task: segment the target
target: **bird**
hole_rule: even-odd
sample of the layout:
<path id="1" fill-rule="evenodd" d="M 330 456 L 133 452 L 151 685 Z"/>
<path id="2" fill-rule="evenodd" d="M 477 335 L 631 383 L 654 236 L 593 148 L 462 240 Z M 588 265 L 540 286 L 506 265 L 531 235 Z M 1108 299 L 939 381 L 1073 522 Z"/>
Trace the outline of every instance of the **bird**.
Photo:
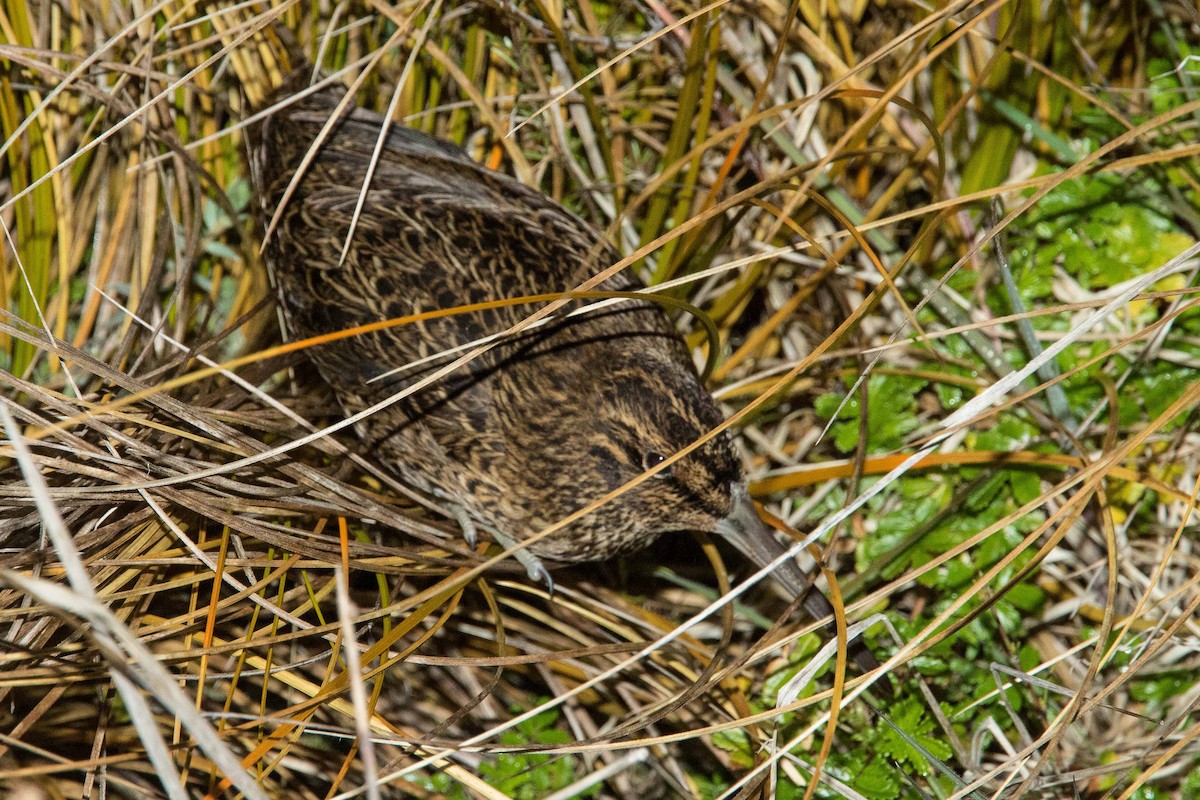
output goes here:
<path id="1" fill-rule="evenodd" d="M 693 359 L 666 311 L 652 300 L 625 297 L 604 305 L 577 299 L 539 325 L 490 341 L 527 318 L 531 309 L 515 304 L 378 329 L 311 347 L 308 354 L 346 414 L 357 414 L 412 386 L 483 340 L 493 346 L 442 377 L 356 423 L 364 448 L 396 476 L 449 506 L 472 544 L 479 529 L 509 549 L 636 478 L 707 435 L 723 422 L 723 414 L 697 374 Z M 252 181 L 267 232 L 262 252 L 278 296 L 288 337 L 313 337 L 400 317 L 476 303 L 572 290 L 619 260 L 619 253 L 600 231 L 548 196 L 470 158 L 462 149 L 348 102 L 340 85 L 301 93 L 302 67 L 264 102 L 265 114 L 247 130 Z M 777 560 L 786 551 L 759 515 L 748 493 L 745 472 L 730 434 L 722 432 L 615 498 L 517 552 L 532 579 L 552 585 L 546 564 L 600 561 L 641 550 L 661 536 L 699 530 L 722 538 L 760 567 Z M 785 559 L 772 575 L 816 619 L 830 619 L 834 610 L 793 559 Z M 627 293 L 642 287 L 626 270 L 603 281 L 598 290 Z M 862 646 L 850 650 L 864 672 L 878 667 L 875 657 Z"/>

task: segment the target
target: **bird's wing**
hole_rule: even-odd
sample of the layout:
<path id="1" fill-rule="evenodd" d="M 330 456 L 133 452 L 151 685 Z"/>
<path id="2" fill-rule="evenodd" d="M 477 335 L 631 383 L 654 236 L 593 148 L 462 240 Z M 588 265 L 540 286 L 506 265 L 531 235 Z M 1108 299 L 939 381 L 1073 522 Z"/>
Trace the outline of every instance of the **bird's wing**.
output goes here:
<path id="1" fill-rule="evenodd" d="M 357 109 L 332 131 L 292 194 L 266 247 L 293 325 L 303 335 L 325 333 L 375 321 L 475 303 L 569 290 L 615 262 L 619 256 L 598 230 L 552 200 L 508 177 L 473 163 L 456 147 L 400 126 L 391 126 L 371 178 L 363 207 L 355 216 L 382 119 Z M 435 350 L 457 347 L 516 324 L 536 308 L 526 304 L 424 322 L 411 332 L 399 331 L 389 335 L 390 360 L 397 362 L 429 357 Z M 268 180 L 262 190 L 269 202 L 281 199 L 307 147 L 319 134 L 325 115 L 302 107 L 273 121 L 264 129 Z M 624 273 L 606 281 L 601 288 L 611 290 L 636 289 L 637 280 Z M 353 221 L 354 230 L 349 247 L 342 252 Z"/>

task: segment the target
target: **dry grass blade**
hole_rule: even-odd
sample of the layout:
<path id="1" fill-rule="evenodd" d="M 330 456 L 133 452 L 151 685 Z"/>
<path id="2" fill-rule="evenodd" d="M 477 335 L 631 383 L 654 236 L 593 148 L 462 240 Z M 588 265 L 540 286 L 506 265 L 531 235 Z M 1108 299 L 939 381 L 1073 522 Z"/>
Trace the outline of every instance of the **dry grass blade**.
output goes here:
<path id="1" fill-rule="evenodd" d="M 1192 797 L 1200 788 L 1196 716 L 1200 613 L 1196 526 L 1200 439 L 1200 147 L 1194 143 L 1200 27 L 1183 7 L 967 0 L 945 4 L 770 2 L 303 3 L 292 0 L 64 4 L 0 0 L 0 413 L 9 437 L 0 456 L 0 795 L 48 797 L 485 797 L 818 796 L 896 800 L 919 797 Z M 533 333 L 632 298 L 594 288 L 621 271 L 635 271 L 676 321 L 724 412 L 744 451 L 755 498 L 790 533 L 789 553 L 754 571 L 712 542 L 670 536 L 641 556 L 555 572 L 556 592 L 526 582 L 510 551 L 465 545 L 445 500 L 405 484 L 353 434 L 356 425 L 475 364 L 515 332 Z M 570 291 L 450 302 L 307 341 L 285 337 L 260 252 L 276 223 L 259 224 L 243 135 L 299 94 L 263 108 L 285 74 L 311 61 L 317 86 L 346 85 L 350 103 L 461 145 L 468 156 L 540 190 L 611 236 L 620 254 Z M 418 381 L 359 414 L 345 415 L 308 360 L 313 348 L 505 308 L 521 321 L 399 365 L 376 383 Z M 831 624 L 886 662 L 870 681 L 839 675 L 840 644 L 767 587 L 783 560 L 799 559 L 839 596 Z M 545 525 L 544 538 L 672 468 L 684 452 Z M 343 251 L 369 231 L 376 176 L 354 189 L 354 223 L 331 234 Z M 389 147 L 379 130 L 368 174 Z"/>
<path id="2" fill-rule="evenodd" d="M 110 667 L 116 686 L 165 789 L 172 798 L 186 798 L 186 794 L 144 692 L 154 698 L 176 717 L 222 773 L 249 798 L 268 800 L 258 784 L 245 770 L 208 721 L 200 715 L 179 687 L 177 680 L 160 665 L 153 655 L 104 604 L 100 603 L 70 533 L 49 496 L 46 485 L 33 461 L 15 421 L 6 408 L 0 406 L 0 419 L 39 511 L 46 531 L 71 585 L 70 590 L 57 584 L 23 576 L 10 570 L 0 570 L 0 580 L 47 607 L 86 623 Z"/>

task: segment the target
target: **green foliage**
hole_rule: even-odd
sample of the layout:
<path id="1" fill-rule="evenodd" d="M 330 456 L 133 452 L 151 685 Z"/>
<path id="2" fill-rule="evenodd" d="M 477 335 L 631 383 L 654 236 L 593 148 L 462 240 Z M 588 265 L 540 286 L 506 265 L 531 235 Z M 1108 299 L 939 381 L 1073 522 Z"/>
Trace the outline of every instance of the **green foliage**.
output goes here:
<path id="1" fill-rule="evenodd" d="M 924 380 L 904 376 L 874 375 L 868 381 L 867 452 L 886 452 L 898 449 L 904 444 L 906 435 L 916 429 L 919 423 L 916 413 L 916 395 L 928 384 Z M 832 393 L 818 397 L 814 406 L 817 413 L 826 420 L 837 417 L 832 429 L 833 440 L 838 449 L 844 452 L 853 451 L 857 446 L 860 432 L 861 404 L 857 393 L 847 399 Z"/>
<path id="2" fill-rule="evenodd" d="M 996 694 L 1002 678 L 985 666 L 993 662 L 1029 670 L 1042 660 L 1024 641 L 1027 620 L 1039 618 L 1046 596 L 1031 579 L 1006 586 L 1034 555 L 1021 542 L 1045 519 L 1041 511 L 1010 519 L 1018 509 L 1040 498 L 1047 473 L 1028 467 L 967 466 L 907 475 L 870 501 L 865 517 L 869 521 L 855 551 L 858 571 L 887 580 L 922 568 L 1007 518 L 1006 525 L 918 578 L 924 600 L 919 617 L 893 619 L 903 640 L 913 638 L 954 603 L 951 623 L 971 617 L 958 634 L 909 662 L 912 669 L 926 677 L 939 678 L 945 715 L 963 736 L 988 720 L 1006 734 L 1014 734 L 1012 717 L 1036 706 L 1039 714 L 1053 715 L 1063 700 L 1019 682 Z M 1087 292 L 1105 289 L 1146 274 L 1192 245 L 1171 212 L 1145 184 L 1136 190 L 1113 176 L 1093 175 L 1067 182 L 1050 193 L 1028 217 L 1030 225 L 1012 231 L 1009 251 L 1021 299 L 1031 308 L 1057 303 L 1054 280 L 1065 273 Z M 945 737 L 923 699 L 902 694 L 898 700 L 880 711 L 898 728 L 857 726 L 851 713 L 842 720 L 856 747 L 830 755 L 829 770 L 865 797 L 889 800 L 903 796 L 897 767 L 936 786 L 946 779 L 933 768 L 933 761 L 953 758 Z M 947 410 L 958 406 L 966 395 L 961 383 L 887 374 L 870 378 L 865 427 L 857 397 L 821 396 L 814 409 L 830 424 L 832 444 L 840 453 L 854 452 L 865 429 L 867 453 L 902 450 L 921 424 L 917 394 L 931 390 Z M 1082 341 L 1061 354 L 1059 367 L 1066 370 L 1098 355 L 1106 356 L 1065 382 L 1071 407 L 1082 416 L 1104 399 L 1103 382 L 1124 379 L 1118 405 L 1121 425 L 1140 425 L 1161 415 L 1200 374 L 1180 362 L 1107 355 L 1108 342 Z M 998 412 L 987 427 L 978 428 L 963 439 L 964 448 L 981 452 L 1062 451 L 1045 436 L 1045 425 L 1020 407 Z M 1191 685 L 1185 676 L 1169 675 L 1131 684 L 1132 695 L 1150 709 L 1163 707 Z M 951 376 L 972 376 L 984 368 L 977 355 L 960 340 L 945 340 L 936 345 L 954 361 L 941 367 Z M 1196 357 L 1192 342 L 1200 329 L 1195 314 L 1181 317 L 1170 332 L 1173 346 Z M 1167 305 L 1142 301 L 1127 308 L 1127 321 L 1138 328 L 1157 320 Z M 1035 318 L 1035 328 L 1063 332 L 1076 322 L 1066 314 Z M 817 520 L 844 505 L 845 495 L 832 493 L 810 513 Z M 982 575 L 1002 561 L 1009 562 L 984 591 L 963 597 Z M 1008 298 L 998 289 L 985 293 L 994 314 L 1011 313 Z M 1031 355 L 1014 346 L 1004 353 L 1014 366 L 1022 366 Z M 957 289 L 975 293 L 975 277 L 960 279 Z M 780 739 L 804 721 L 784 719 Z M 771 696 L 784 677 L 770 679 L 763 695 Z M 868 639 L 878 648 L 883 642 L 873 630 Z"/>
<path id="3" fill-rule="evenodd" d="M 709 776 L 694 774 L 691 777 L 694 782 L 699 793 L 700 800 L 714 800 L 719 797 L 723 796 L 730 787 L 730 783 L 717 774 L 707 775 Z"/>
<path id="4" fill-rule="evenodd" d="M 1200 45 L 1185 40 L 1174 43 L 1168 42 L 1165 33 L 1157 29 L 1151 38 L 1152 52 L 1164 54 L 1158 57 L 1153 57 L 1147 60 L 1147 73 L 1151 76 L 1150 95 L 1154 114 L 1161 114 L 1178 107 L 1193 98 L 1195 78 L 1200 71 Z M 1168 58 L 1165 54 L 1174 51 L 1175 58 Z M 1185 86 L 1184 74 L 1192 76 Z"/>
<path id="5" fill-rule="evenodd" d="M 1042 293 L 1048 289 L 1045 278 L 1050 268 L 1059 266 L 1087 289 L 1103 289 L 1139 276 L 1171 259 L 1192 244 L 1191 238 L 1176 229 L 1169 211 L 1152 200 L 1150 195 L 1137 196 L 1151 187 L 1132 188 L 1117 175 L 1103 174 L 1085 176 L 1059 184 L 1039 202 L 1013 241 L 1013 261 L 1019 284 L 1024 270 L 1030 269 L 1040 278 L 1034 285 Z M 1022 295 L 1035 287 L 1026 285 Z"/>
<path id="6" fill-rule="evenodd" d="M 1188 774 L 1183 783 L 1181 796 L 1186 797 L 1200 797 L 1200 764 L 1197 764 Z"/>
<path id="7" fill-rule="evenodd" d="M 929 717 L 919 701 L 911 698 L 891 706 L 889 719 L 900 731 L 885 725 L 878 726 L 873 735 L 875 749 L 893 762 L 906 765 L 921 775 L 930 775 L 931 766 L 922 750 L 940 760 L 948 759 L 953 751 L 942 740 L 931 734 L 936 730 L 936 722 Z"/>
<path id="8" fill-rule="evenodd" d="M 713 734 L 713 745 L 730 754 L 731 760 L 740 767 L 749 767 L 754 764 L 753 745 L 745 729 L 733 728 L 727 730 L 719 731 Z"/>
<path id="9" fill-rule="evenodd" d="M 1129 796 L 1131 800 L 1173 800 L 1173 795 L 1167 792 L 1162 791 L 1152 786 L 1144 785 L 1137 789 Z"/>
<path id="10" fill-rule="evenodd" d="M 461 785 L 444 772 L 437 772 L 430 776 L 420 775 L 415 778 L 414 782 L 435 796 L 449 800 L 467 800 L 470 796 Z"/>
<path id="11" fill-rule="evenodd" d="M 900 797 L 904 785 L 900 776 L 900 771 L 927 776 L 934 775 L 930 757 L 943 761 L 951 756 L 950 748 L 945 744 L 934 720 L 924 709 L 922 699 L 900 700 L 883 711 L 896 727 L 880 722 L 871 723 L 871 719 L 856 708 L 845 708 L 846 729 L 856 731 L 847 737 L 855 746 L 832 752 L 826 766 L 827 773 L 870 800 L 895 800 Z M 803 797 L 803 787 L 781 778 L 776 796 L 780 798 Z M 842 796 L 823 785 L 818 791 L 818 797 L 835 798 Z M 805 758 L 813 757 L 810 751 Z M 779 738 L 786 736 L 786 729 Z"/>
<path id="12" fill-rule="evenodd" d="M 576 780 L 576 760 L 573 756 L 531 752 L 514 752 L 497 754 L 493 759 L 483 762 L 479 768 L 480 775 L 492 785 L 516 800 L 534 800 L 562 789 Z M 555 727 L 560 715 L 559 709 L 554 708 L 533 716 L 501 734 L 500 745 L 510 747 L 519 747 L 533 745 L 567 745 L 572 739 L 568 733 Z M 590 796 L 599 791 L 601 785 L 595 785 L 577 796 Z M 510 710 L 515 714 L 521 713 L 522 709 L 515 707 Z"/>
<path id="13" fill-rule="evenodd" d="M 1041 510 L 1016 517 L 1017 510 L 1039 500 L 1050 472 L 1025 466 L 961 466 L 907 475 L 870 500 L 855 554 L 858 573 L 885 581 L 924 567 L 970 541 L 972 546 L 917 578 L 921 598 L 919 615 L 892 619 L 902 639 L 911 640 L 954 603 L 950 623 L 969 619 L 957 634 L 910 661 L 910 669 L 927 678 L 938 678 L 944 713 L 963 738 L 986 720 L 1015 737 L 1013 717 L 1033 709 L 1052 718 L 1063 698 L 1019 682 L 997 694 L 1004 677 L 986 667 L 993 662 L 1029 671 L 1043 659 L 1025 640 L 1029 619 L 1039 619 L 1047 597 L 1032 578 L 1007 586 L 1035 555 L 1022 541 L 1045 520 Z M 1068 181 L 1051 191 L 1010 235 L 1009 252 L 1020 297 L 1029 309 L 1061 303 L 1055 282 L 1065 276 L 1085 291 L 1098 292 L 1139 277 L 1169 261 L 1192 244 L 1153 178 L 1132 185 L 1125 177 L 1097 174 Z M 1072 410 L 1082 418 L 1106 399 L 1104 384 L 1121 381 L 1117 409 L 1121 426 L 1136 427 L 1158 419 L 1200 376 L 1192 365 L 1200 360 L 1200 314 L 1193 312 L 1178 317 L 1167 332 L 1169 346 L 1187 359 L 1140 359 L 1127 350 L 1110 355 L 1111 341 L 1082 340 L 1059 355 L 1059 369 L 1067 370 L 1102 356 L 1063 383 Z M 830 424 L 831 446 L 842 454 L 856 451 L 865 430 L 867 454 L 903 450 L 922 424 L 917 394 L 928 391 L 951 411 L 969 395 L 959 377 L 975 377 L 987 368 L 961 338 L 938 341 L 947 381 L 879 373 L 869 379 L 865 427 L 858 396 L 823 395 L 814 408 Z M 843 725 L 856 747 L 831 754 L 829 772 L 872 800 L 896 800 L 905 791 L 896 767 L 939 787 L 945 779 L 932 765 L 953 755 L 924 698 L 905 695 L 903 686 L 897 701 L 879 710 L 902 732 L 844 715 Z M 1003 410 L 963 438 L 964 449 L 982 452 L 1063 452 L 1040 419 L 1021 406 Z M 1130 683 L 1131 696 L 1153 713 L 1193 686 L 1195 676 L 1170 674 Z M 1136 329 L 1157 321 L 1169 306 L 1166 302 L 1146 301 L 1129 304 L 1122 321 Z M 1078 322 L 1073 314 L 1034 317 L 1036 330 L 1065 332 Z M 1153 494 L 1142 489 L 1109 493 L 1116 514 Z M 843 507 L 846 495 L 834 491 L 809 512 L 814 521 Z M 1013 312 L 1004 291 L 996 286 L 984 294 L 995 315 Z M 958 292 L 978 295 L 977 276 L 965 275 L 950 282 Z M 769 678 L 763 699 L 771 699 L 796 666 Z M 1003 354 L 1015 368 L 1024 365 L 1031 356 L 1018 345 Z M 972 588 L 981 576 L 1003 561 L 1007 564 L 982 592 Z M 780 741 L 805 720 L 781 719 Z M 876 629 L 867 638 L 878 651 L 888 643 Z M 1182 281 L 1171 277 L 1155 288 L 1179 288 Z M 979 533 L 1004 521 L 999 530 L 975 542 Z M 1140 796 L 1155 797 L 1153 788 L 1143 788 Z"/>
<path id="14" fill-rule="evenodd" d="M 777 707 L 779 691 L 801 671 L 822 646 L 823 640 L 813 632 L 797 639 L 790 651 L 787 665 L 768 675 L 765 679 L 760 699 L 760 704 L 763 709 Z M 811 695 L 815 686 L 809 685 L 798 692 L 795 699 L 800 699 Z"/>
<path id="15" fill-rule="evenodd" d="M 240 218 L 231 220 L 222 205 L 209 198 L 205 198 L 202 207 L 204 247 L 205 252 L 221 260 L 236 262 L 240 260 L 240 255 L 225 240 L 229 234 L 244 223 L 249 211 L 249 204 L 251 197 L 251 185 L 245 178 L 239 177 L 230 184 L 226 191 L 228 201 Z"/>
<path id="16" fill-rule="evenodd" d="M 565 788 L 577 779 L 576 769 L 577 759 L 573 756 L 544 753 L 533 750 L 529 752 L 512 751 L 498 754 L 480 764 L 479 773 L 488 783 L 510 797 L 520 800 L 534 800 Z M 556 727 L 561 713 L 555 708 L 538 714 L 500 735 L 500 746 L 514 748 L 545 745 L 567 745 L 572 739 L 568 733 Z M 417 783 L 436 796 L 458 800 L 470 797 L 460 784 L 444 773 L 439 772 L 415 778 Z M 577 797 L 590 797 L 599 792 L 601 785 L 597 784 L 581 792 Z M 519 707 L 511 707 L 512 714 L 519 714 L 524 710 Z"/>
<path id="17" fill-rule="evenodd" d="M 1064 272 L 1087 290 L 1105 289 L 1134 279 L 1174 258 L 1193 244 L 1194 239 L 1179 229 L 1172 211 L 1162 199 L 1165 193 L 1152 177 L 1134 185 L 1114 174 L 1087 175 L 1061 184 L 1045 196 L 1012 238 L 1012 262 L 1022 299 L 1033 306 L 1053 301 L 1050 282 L 1055 269 Z M 1122 426 L 1132 426 L 1160 416 L 1200 375 L 1200 371 L 1162 359 L 1128 359 L 1124 353 L 1105 360 L 1066 381 L 1065 385 L 1072 408 L 1086 414 L 1103 398 L 1102 380 L 1124 379 L 1123 391 L 1119 393 L 1118 417 Z M 1105 352 L 1108 344 L 1082 343 L 1064 353 L 1058 361 L 1067 370 Z M 1138 301 L 1124 310 L 1129 322 L 1141 326 L 1158 321 L 1164 306 Z M 1200 350 L 1190 336 L 1172 336 L 1170 347 L 1184 351 L 1194 361 Z M 1033 324 L 1044 329 L 1061 329 L 1065 320 L 1040 317 Z M 1195 330 L 1195 313 L 1179 319 L 1174 328 Z M 1156 289 L 1180 287 L 1179 277 L 1165 279 Z M 1176 419 L 1166 429 L 1180 424 Z"/>
<path id="18" fill-rule="evenodd" d="M 1130 696 L 1139 701 L 1147 704 L 1148 711 L 1152 712 L 1164 708 L 1170 699 L 1191 689 L 1196 684 L 1196 675 L 1189 671 L 1185 672 L 1181 671 L 1158 675 L 1148 679 L 1132 681 L 1130 687 Z"/>

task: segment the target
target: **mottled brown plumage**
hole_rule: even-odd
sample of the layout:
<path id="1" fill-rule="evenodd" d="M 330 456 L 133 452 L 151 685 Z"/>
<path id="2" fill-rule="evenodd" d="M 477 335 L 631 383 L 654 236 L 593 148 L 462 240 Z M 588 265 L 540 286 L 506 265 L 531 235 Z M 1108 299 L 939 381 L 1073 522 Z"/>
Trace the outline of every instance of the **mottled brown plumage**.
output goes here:
<path id="1" fill-rule="evenodd" d="M 510 338 L 442 379 L 361 422 L 357 430 L 371 452 L 408 482 L 446 501 L 502 542 L 524 540 L 630 480 L 710 431 L 723 420 L 667 315 L 654 303 L 628 300 L 547 323 Z M 341 254 L 381 127 L 382 117 L 350 106 L 304 171 L 266 243 L 265 259 L 274 274 L 291 337 L 307 337 L 405 315 L 475 302 L 573 289 L 619 258 L 599 232 L 550 198 L 472 161 L 459 148 L 398 125 L 391 126 L 344 261 Z M 724 534 L 760 565 L 783 551 L 755 513 L 745 491 L 742 469 L 730 439 L 723 434 L 616 499 L 528 549 L 535 557 L 571 562 L 598 560 L 644 547 L 662 534 L 699 530 Z M 529 305 L 435 319 L 360 335 L 312 349 L 310 355 L 348 413 L 358 412 L 411 385 L 483 337 L 506 330 L 529 316 Z M 275 213 L 293 176 L 336 107 L 341 90 L 324 90 L 278 110 L 250 132 L 253 169 L 266 220 Z M 805 591 L 807 581 L 790 561 L 775 573 L 792 592 Z M 810 590 L 805 606 L 817 618 L 832 611 L 824 597 Z M 606 281 L 600 289 L 634 290 L 636 282 L 625 274 Z M 534 576 L 540 561 L 525 559 Z"/>

